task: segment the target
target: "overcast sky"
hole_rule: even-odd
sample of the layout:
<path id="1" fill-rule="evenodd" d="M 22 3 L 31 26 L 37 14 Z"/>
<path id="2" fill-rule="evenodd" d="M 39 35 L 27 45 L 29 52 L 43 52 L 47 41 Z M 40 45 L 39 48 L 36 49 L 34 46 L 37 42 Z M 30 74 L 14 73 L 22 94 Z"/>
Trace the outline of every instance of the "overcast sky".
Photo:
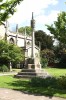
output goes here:
<path id="1" fill-rule="evenodd" d="M 66 9 L 65 0 L 23 0 L 20 5 L 17 6 L 16 9 L 17 7 L 17 12 L 8 20 L 10 24 L 11 28 L 13 28 L 14 29 L 16 24 L 18 24 L 20 28 L 21 27 L 30 26 L 30 22 L 31 18 L 32 14 L 31 16 L 32 12 L 34 12 L 35 26 L 35 30 L 42 30 L 46 32 L 48 34 L 50 33 L 48 32 L 46 27 L 45 24 L 50 24 L 48 25 L 52 24 L 55 20 L 57 20 L 58 13 L 62 11 L 66 11 Z"/>

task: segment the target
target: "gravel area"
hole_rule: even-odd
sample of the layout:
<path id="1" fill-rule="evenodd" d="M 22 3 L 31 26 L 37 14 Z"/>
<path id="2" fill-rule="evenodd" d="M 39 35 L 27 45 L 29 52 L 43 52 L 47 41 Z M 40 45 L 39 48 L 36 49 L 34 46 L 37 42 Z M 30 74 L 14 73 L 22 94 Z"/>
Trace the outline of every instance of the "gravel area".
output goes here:
<path id="1" fill-rule="evenodd" d="M 21 92 L 19 91 L 12 90 L 10 89 L 0 88 L 0 100 L 66 100 L 66 99 L 56 97 L 52 97 L 40 96 L 35 95 Z"/>

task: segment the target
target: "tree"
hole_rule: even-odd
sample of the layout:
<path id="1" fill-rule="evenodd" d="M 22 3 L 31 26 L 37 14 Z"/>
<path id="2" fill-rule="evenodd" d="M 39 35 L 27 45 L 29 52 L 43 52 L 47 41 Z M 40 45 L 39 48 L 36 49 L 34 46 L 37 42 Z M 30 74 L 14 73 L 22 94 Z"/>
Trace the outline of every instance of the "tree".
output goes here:
<path id="1" fill-rule="evenodd" d="M 54 39 L 55 38 L 62 44 L 66 44 L 66 12 L 62 12 L 58 15 L 57 20 L 58 21 L 54 21 L 54 24 L 50 25 L 46 25 L 48 30 L 50 31 L 50 33 L 54 35 Z"/>
<path id="2" fill-rule="evenodd" d="M 55 55 L 53 50 L 47 49 L 45 49 L 41 51 L 41 62 L 43 67 L 47 67 L 43 65 L 45 65 L 45 64 L 49 65 L 54 63 L 54 61 Z"/>
<path id="3" fill-rule="evenodd" d="M 27 27 L 21 27 L 18 29 L 19 33 L 20 33 L 24 34 L 25 32 L 25 28 L 26 30 L 27 35 L 31 36 L 32 30 L 30 26 L 25 26 Z"/>
<path id="4" fill-rule="evenodd" d="M 1 66 L 2 64 L 7 65 L 8 65 L 9 62 L 14 62 L 12 63 L 16 62 L 19 63 L 17 62 L 23 61 L 24 57 L 22 49 L 13 44 L 9 44 L 6 42 L 2 40 L 0 40 L 0 62 Z"/>
<path id="5" fill-rule="evenodd" d="M 46 48 L 51 49 L 53 46 L 53 42 L 52 37 L 48 35 L 44 32 L 41 30 L 37 31 L 35 33 L 35 39 L 36 45 L 39 45 L 39 41 L 41 44 L 41 50 L 42 50 Z"/>
<path id="6" fill-rule="evenodd" d="M 19 63 L 19 62 L 24 60 L 24 56 L 23 51 L 22 49 L 13 44 L 9 44 L 8 51 L 10 59 L 10 61 Z"/>
<path id="7" fill-rule="evenodd" d="M 61 67 L 63 67 L 61 68 L 66 67 L 66 52 L 65 54 L 66 48 L 66 12 L 62 12 L 58 15 L 57 20 L 58 21 L 54 21 L 54 24 L 50 25 L 46 25 L 48 30 L 50 31 L 50 33 L 54 35 L 54 39 L 55 37 L 59 42 L 59 46 L 57 48 L 56 47 L 54 51 L 56 56 L 56 59 L 58 59 L 58 63 L 60 63 L 56 66 Z"/>
<path id="8" fill-rule="evenodd" d="M 56 46 L 55 45 L 54 50 L 55 58 L 56 66 L 60 68 L 66 68 L 66 50 L 61 44 Z"/>
<path id="9" fill-rule="evenodd" d="M 3 1 L 5 0 L 0 0 L 0 23 L 1 25 L 2 21 L 4 21 L 10 16 L 8 15 L 13 15 L 15 11 L 15 7 L 16 7 L 18 3 L 19 5 L 21 1 L 24 1 L 22 0 L 9 0 Z"/>

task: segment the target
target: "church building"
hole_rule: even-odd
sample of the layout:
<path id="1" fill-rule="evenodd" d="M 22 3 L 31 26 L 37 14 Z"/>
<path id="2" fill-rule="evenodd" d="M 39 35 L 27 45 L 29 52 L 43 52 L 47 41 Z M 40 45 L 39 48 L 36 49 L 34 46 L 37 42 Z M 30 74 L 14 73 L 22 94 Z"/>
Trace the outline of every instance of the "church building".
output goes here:
<path id="1" fill-rule="evenodd" d="M 12 43 L 18 46 L 19 47 L 24 49 L 25 55 L 25 60 L 24 64 L 25 66 L 28 65 L 28 61 L 30 66 L 31 62 L 27 59 L 33 58 L 31 57 L 34 57 L 35 63 L 34 64 L 38 66 L 37 69 L 39 67 L 40 63 L 40 48 L 38 46 L 34 45 L 35 43 L 34 44 L 35 41 L 33 35 L 31 36 L 27 36 L 26 29 L 25 30 L 25 34 L 21 34 L 23 33 L 19 34 L 18 29 L 18 24 L 16 27 L 16 33 L 12 32 L 8 29 L 8 25 L 6 23 L 6 28 L 5 25 L 1 25 L 0 28 L 0 39 L 3 39 L 5 37 L 8 42 L 8 43 Z M 32 20 L 33 20 L 33 19 L 32 18 Z M 32 34 L 33 34 L 33 33 L 32 32 Z"/>

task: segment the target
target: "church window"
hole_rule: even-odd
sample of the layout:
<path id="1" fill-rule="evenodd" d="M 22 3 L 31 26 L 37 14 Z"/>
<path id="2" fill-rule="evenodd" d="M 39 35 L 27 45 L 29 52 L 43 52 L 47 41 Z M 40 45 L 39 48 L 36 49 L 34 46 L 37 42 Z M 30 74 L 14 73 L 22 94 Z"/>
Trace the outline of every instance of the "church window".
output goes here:
<path id="1" fill-rule="evenodd" d="M 10 38 L 9 42 L 12 44 L 14 44 L 14 39 L 12 38 Z"/>

